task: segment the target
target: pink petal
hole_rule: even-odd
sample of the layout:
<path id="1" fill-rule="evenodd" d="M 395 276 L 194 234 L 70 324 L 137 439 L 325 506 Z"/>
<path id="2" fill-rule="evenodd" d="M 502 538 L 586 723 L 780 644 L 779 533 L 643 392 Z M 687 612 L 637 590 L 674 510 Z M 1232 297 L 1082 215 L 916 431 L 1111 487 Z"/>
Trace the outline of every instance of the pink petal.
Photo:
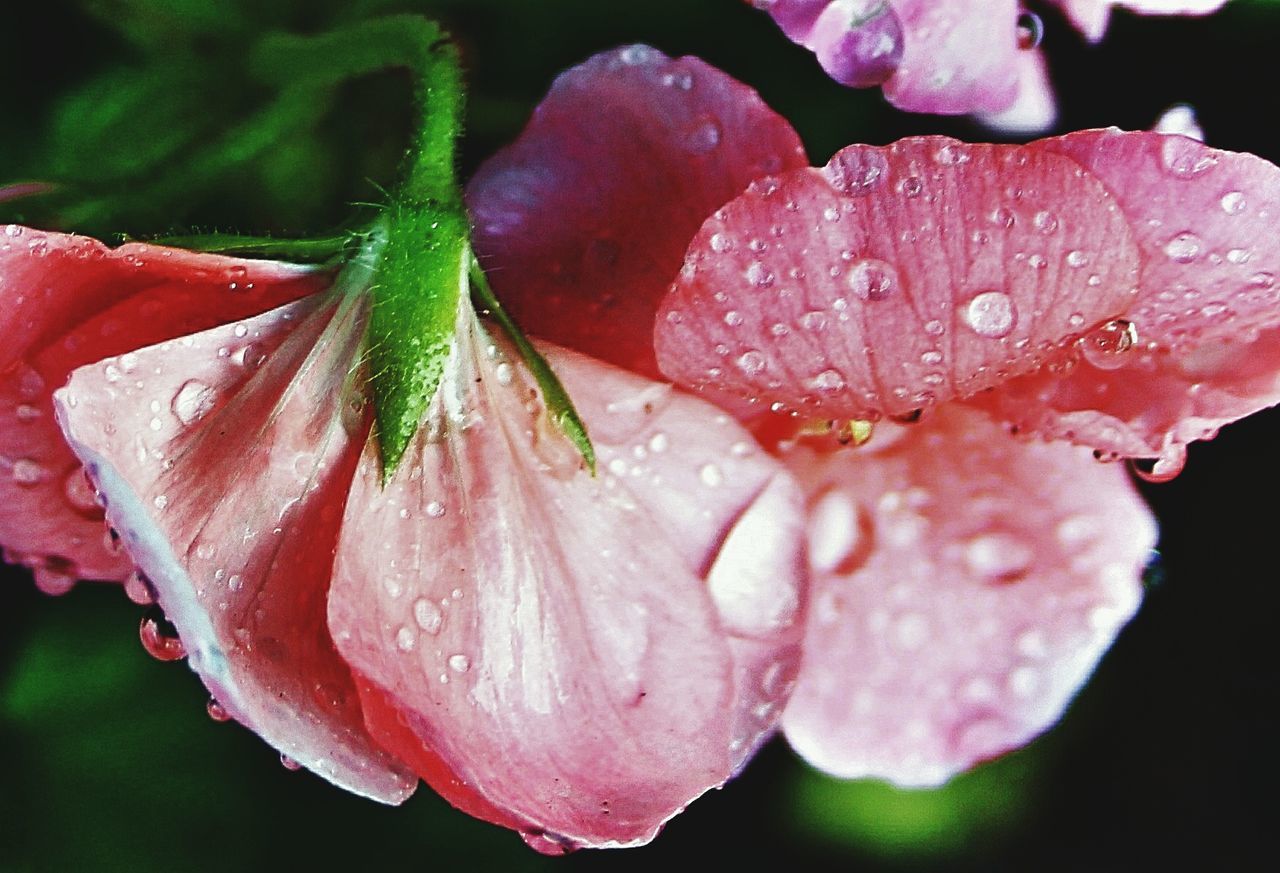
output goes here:
<path id="1" fill-rule="evenodd" d="M 907 111 L 945 114 L 990 113 L 1005 111 L 1017 100 L 1019 77 L 1019 50 L 1017 32 L 1018 0 L 892 0 L 905 34 L 905 50 L 897 74 L 885 85 L 884 94 L 892 104 Z"/>
<path id="2" fill-rule="evenodd" d="M 367 682 L 366 715 L 373 733 L 457 806 L 520 831 L 542 851 L 643 843 L 692 799 L 728 778 L 774 724 L 797 666 L 803 579 L 799 493 L 780 465 L 758 449 L 744 430 L 716 409 L 670 388 L 551 346 L 545 351 L 586 422 L 600 460 L 597 478 L 581 469 L 581 458 L 548 421 L 524 365 L 509 360 L 466 313 L 458 352 L 428 421 L 395 477 L 384 489 L 375 447 L 366 446 L 343 526 L 328 619 L 341 654 Z"/>
<path id="3" fill-rule="evenodd" d="M 716 213 L 695 236 L 682 272 L 662 305 L 655 342 L 663 372 L 682 384 L 729 392 L 759 405 L 827 418 L 907 414 L 918 408 L 985 389 L 1056 356 L 1065 337 L 1126 310 L 1136 291 L 1137 255 L 1129 229 L 1111 194 L 1075 162 L 1041 148 L 964 144 L 938 136 L 905 140 L 886 148 L 855 146 L 841 151 L 824 170 L 804 169 L 761 183 Z"/>
<path id="4" fill-rule="evenodd" d="M 1101 354 L 1084 347 L 1070 372 L 1040 373 L 1022 380 L 981 401 L 1009 421 L 1048 435 L 1072 439 L 1104 451 L 1137 456 L 1178 455 L 1182 444 L 1210 436 L 1223 424 L 1280 401 L 1280 360 L 1276 340 L 1280 324 L 1280 256 L 1272 242 L 1280 233 L 1280 170 L 1255 156 L 1217 151 L 1185 137 L 1111 131 L 1091 131 L 1043 141 L 1034 146 L 1073 158 L 1111 189 L 1129 221 L 1141 255 L 1140 298 L 1118 312 L 1136 331 L 1137 343 L 1124 354 Z"/>
<path id="5" fill-rule="evenodd" d="M 1090 42 L 1099 42 L 1105 33 L 1112 7 L 1117 6 L 1145 14 L 1171 15 L 1184 14 L 1201 15 L 1215 12 L 1225 4 L 1227 0 L 1055 0 L 1067 16 Z"/>
<path id="6" fill-rule="evenodd" d="M 138 244 L 111 249 L 89 238 L 40 232 L 13 225 L 0 229 L 0 328 L 6 341 L 0 349 L 0 542 L 8 559 L 32 566 L 47 585 L 74 578 L 124 579 L 132 565 L 106 535 L 101 511 L 77 461 L 66 446 L 54 419 L 50 396 L 74 368 L 113 355 L 260 312 L 314 290 L 328 279 L 315 271 L 273 262 L 247 261 Z"/>
<path id="7" fill-rule="evenodd" d="M 467 191 L 475 226 L 475 247 L 499 296 L 525 330 L 640 373 L 656 376 L 651 331 L 656 304 L 678 268 L 685 246 L 707 214 L 742 191 L 753 178 L 807 164 L 800 141 L 787 122 L 767 107 L 755 92 L 694 57 L 674 60 L 646 46 L 632 46 L 598 55 L 559 77 L 520 138 L 481 167 Z"/>
<path id="8" fill-rule="evenodd" d="M 107 500 L 107 514 L 179 632 L 193 668 L 225 710 L 291 758 L 342 787 L 384 802 L 399 803 L 412 792 L 416 780 L 368 738 L 350 671 L 336 653 L 325 624 L 327 586 L 346 495 L 370 418 L 347 385 L 364 334 L 365 306 L 357 299 L 331 294 L 313 296 L 254 318 L 137 351 L 77 370 L 54 398 L 70 440 Z"/>
<path id="9" fill-rule="evenodd" d="M 764 0 L 755 4 L 769 13 L 789 39 L 813 51 L 824 71 L 836 81 L 849 87 L 868 87 L 882 84 L 895 73 L 903 57 L 904 39 L 902 25 L 892 5 L 882 0 Z"/>
<path id="10" fill-rule="evenodd" d="M 810 555 L 815 567 L 814 598 L 806 635 L 804 668 L 784 716 L 784 730 L 795 749 L 818 768 L 842 777 L 874 776 L 909 785 L 936 785 L 964 768 L 1025 743 L 1053 723 L 1140 601 L 1140 574 L 1156 535 L 1152 520 L 1120 467 L 1095 463 L 1087 450 L 1064 445 L 1013 441 L 984 415 L 949 406 L 928 422 L 876 436 L 856 453 L 800 454 L 793 464 L 811 496 Z"/>
<path id="11" fill-rule="evenodd" d="M 1009 134 L 1032 134 L 1045 131 L 1053 126 L 1057 118 L 1057 109 L 1045 59 L 1042 52 L 1037 49 L 1020 51 L 1017 59 L 1018 77 L 1017 94 L 1012 104 L 1006 109 L 996 112 L 979 114 L 978 120 L 988 128 Z"/>

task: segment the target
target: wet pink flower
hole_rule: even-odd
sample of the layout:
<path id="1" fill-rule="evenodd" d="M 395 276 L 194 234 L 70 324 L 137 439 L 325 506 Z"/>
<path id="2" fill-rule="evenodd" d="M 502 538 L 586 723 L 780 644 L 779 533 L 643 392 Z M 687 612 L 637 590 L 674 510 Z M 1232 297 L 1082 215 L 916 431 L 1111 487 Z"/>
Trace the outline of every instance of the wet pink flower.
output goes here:
<path id="1" fill-rule="evenodd" d="M 889 102 L 906 111 L 946 114 L 975 114 L 996 129 L 1031 132 L 1045 130 L 1053 124 L 1056 111 L 1044 60 L 1038 46 L 1043 25 L 1038 17 L 1025 11 L 1019 0 L 751 0 L 752 4 L 770 14 L 789 39 L 813 51 L 824 70 L 839 83 L 854 87 L 882 86 Z M 1220 8 L 1226 0 L 1057 0 L 1066 15 L 1091 42 L 1101 40 L 1113 5 L 1151 14 L 1205 14 Z"/>
<path id="2" fill-rule="evenodd" d="M 39 306 L 14 316 L 17 359 L 42 367 L 38 399 L 50 423 L 48 391 L 68 377 L 43 359 L 77 338 L 112 334 L 90 306 L 110 307 L 111 325 L 135 326 L 169 302 L 205 297 L 192 334 L 173 329 L 176 317 L 122 344 L 91 346 L 57 396 L 58 416 L 89 478 L 52 431 L 13 430 L 12 453 L 25 457 L 48 446 L 78 486 L 87 518 L 70 520 L 61 490 L 44 549 L 59 548 L 72 520 L 104 532 L 95 487 L 109 521 L 225 717 L 240 720 L 297 764 L 359 794 L 394 804 L 409 796 L 420 776 L 463 810 L 520 831 L 540 851 L 643 843 L 688 802 L 731 777 L 774 730 L 798 668 L 805 607 L 802 501 L 795 479 L 722 410 L 642 374 L 656 371 L 650 347 L 625 370 L 550 344 L 542 347 L 590 430 L 600 471 L 595 477 L 546 412 L 528 368 L 464 301 L 444 379 L 396 474 L 385 483 L 367 395 L 366 332 L 374 267 L 357 258 L 339 276 L 137 245 L 112 252 L 90 241 L 13 227 L 3 263 L 4 292 L 20 303 L 39 288 Z M 747 89 L 697 60 L 673 61 L 636 47 L 600 58 L 559 80 L 556 94 L 603 88 L 663 114 L 663 125 L 636 125 L 622 160 L 683 193 L 680 244 L 636 248 L 646 228 L 590 251 L 594 267 L 670 276 L 702 218 L 758 175 L 804 164 L 795 134 Z M 204 276 L 228 294 L 276 275 L 296 278 L 288 294 L 232 309 L 200 283 Z M 28 534 L 21 517 L 50 497 L 16 489 L 6 546 Z M 492 216 L 505 189 L 476 185 L 470 199 L 477 212 Z M 92 251 L 98 270 L 54 271 L 78 245 Z M 696 186 L 682 185 L 680 167 L 701 153 Z M 562 135 L 574 129 L 550 108 L 539 117 Z M 105 577 L 126 572 L 125 556 L 113 552 Z M 90 564 L 79 552 L 65 558 L 69 573 Z M 760 137 L 740 152 L 718 146 Z M 56 313 L 61 334 L 40 328 Z"/>
<path id="3" fill-rule="evenodd" d="M 483 165 L 468 189 L 476 252 L 504 303 L 542 347 L 584 418 L 600 460 L 596 478 L 548 417 L 528 369 L 464 302 L 443 383 L 394 477 L 384 484 L 365 391 L 369 278 L 356 260 L 339 277 L 143 246 L 126 249 L 157 299 L 245 274 L 296 278 L 278 298 L 233 311 L 211 301 L 198 324 L 40 369 L 62 336 L 101 336 L 102 319 L 82 308 L 104 273 L 46 272 L 21 228 L 0 258 L 0 292 L 15 300 L 40 289 L 49 303 L 18 320 L 16 357 L 40 375 L 40 406 L 63 378 L 57 412 L 117 528 L 220 707 L 300 764 L 362 795 L 398 803 L 421 777 L 462 810 L 520 831 L 540 850 L 642 843 L 691 799 L 734 774 L 779 723 L 802 755 L 829 772 L 928 784 L 1026 741 L 1052 723 L 1136 605 L 1155 527 L 1121 466 L 1097 463 L 1093 449 L 1178 464 L 1180 445 L 1276 399 L 1269 224 L 1278 211 L 1275 167 L 1178 137 L 1094 131 L 1020 147 L 972 146 L 936 137 L 844 150 L 823 170 L 809 168 L 795 133 L 748 89 L 702 63 L 632 46 L 597 57 L 561 76 L 518 141 Z M 25 457 L 48 441 L 78 470 L 55 436 L 14 427 L 5 457 Z M 26 534 L 20 520 L 40 499 L 15 487 L 5 546 Z M 123 251 L 47 234 L 51 249 L 90 245 L 99 264 L 126 263 Z M 65 512 L 25 554 L 55 554 Z M 135 325 L 143 311 L 126 295 L 112 313 Z M 716 400 L 714 406 L 661 379 L 661 373 Z M 1052 441 L 1011 438 L 1009 423 Z"/>
<path id="4" fill-rule="evenodd" d="M 1146 478 L 1164 480 L 1182 469 L 1187 442 L 1211 437 L 1220 426 L 1280 401 L 1276 385 L 1280 292 L 1270 240 L 1280 209 L 1280 170 L 1256 157 L 1217 151 L 1179 135 L 1087 131 L 1019 146 L 970 145 L 939 137 L 912 138 L 884 148 L 853 145 L 821 169 L 804 169 L 757 182 L 702 226 L 660 311 L 656 339 L 660 367 L 674 379 L 839 431 L 882 416 L 915 422 L 884 447 L 831 456 L 796 445 L 786 456 L 812 494 L 815 579 L 804 670 L 783 723 L 788 736 L 804 755 L 831 772 L 928 783 L 1030 737 L 1051 719 L 1138 600 L 1135 573 L 1155 533 L 1118 468 L 1098 468 L 1088 455 L 1153 459 Z M 1026 442 L 1028 437 L 1063 441 L 1045 446 Z"/>

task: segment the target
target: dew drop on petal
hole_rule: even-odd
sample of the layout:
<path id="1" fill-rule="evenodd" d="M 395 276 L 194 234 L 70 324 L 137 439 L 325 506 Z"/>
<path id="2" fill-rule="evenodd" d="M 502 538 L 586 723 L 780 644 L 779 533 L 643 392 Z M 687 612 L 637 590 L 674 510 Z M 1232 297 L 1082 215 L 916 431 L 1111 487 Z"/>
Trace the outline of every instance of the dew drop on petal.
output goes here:
<path id="1" fill-rule="evenodd" d="M 454 654 L 449 657 L 447 662 L 450 669 L 458 673 L 465 673 L 470 669 L 471 663 L 469 657 L 464 654 Z"/>
<path id="2" fill-rule="evenodd" d="M 151 606 L 155 601 L 155 596 L 153 588 L 149 580 L 140 571 L 135 571 L 125 578 L 124 587 L 124 592 L 130 601 L 139 606 Z"/>
<path id="3" fill-rule="evenodd" d="M 867 258 L 860 259 L 850 266 L 846 279 L 849 289 L 860 299 L 874 301 L 884 300 L 893 293 L 899 282 L 898 273 L 892 265 L 878 259 Z"/>
<path id="4" fill-rule="evenodd" d="M 426 598 L 421 598 L 415 602 L 413 609 L 415 621 L 424 632 L 433 635 L 439 634 L 444 620 L 442 611 L 434 602 Z"/>
<path id="5" fill-rule="evenodd" d="M 280 758 L 281 765 L 287 770 L 294 772 L 300 770 L 302 765 L 297 761 L 285 754 L 281 753 Z"/>
<path id="6" fill-rule="evenodd" d="M 1184 231 L 1169 239 L 1164 247 L 1165 254 L 1173 261 L 1184 264 L 1193 262 L 1200 255 L 1202 248 L 1202 240 L 1195 234 L 1189 231 Z"/>
<path id="7" fill-rule="evenodd" d="M 1012 298 L 1004 292 L 992 290 L 978 294 L 968 302 L 963 312 L 965 321 L 974 332 L 985 337 L 998 339 L 1007 336 L 1012 332 L 1016 319 L 1016 312 Z"/>
<path id="8" fill-rule="evenodd" d="M 200 419 L 213 408 L 215 396 L 213 389 L 206 384 L 197 380 L 187 380 L 179 389 L 172 400 L 171 409 L 174 414 L 183 425 L 189 426 Z"/>
<path id="9" fill-rule="evenodd" d="M 1015 582 L 1025 577 L 1031 566 L 1034 556 L 1032 548 L 1022 539 L 1006 532 L 989 532 L 975 537 L 966 544 L 964 555 L 965 562 L 970 571 L 978 577 L 990 583 L 1005 584 Z"/>
<path id="10" fill-rule="evenodd" d="M 699 477 L 701 482 L 708 487 L 716 487 L 722 484 L 724 479 L 724 475 L 720 467 L 712 463 L 708 463 L 701 467 L 699 473 Z"/>
<path id="11" fill-rule="evenodd" d="M 1161 157 L 1162 163 L 1168 173 L 1176 178 L 1187 179 L 1199 176 L 1211 169 L 1218 163 L 1217 159 L 1198 142 L 1181 136 L 1172 135 L 1164 138 L 1161 147 Z"/>
<path id="12" fill-rule="evenodd" d="M 158 607 L 151 607 L 144 615 L 139 626 L 139 635 L 145 650 L 153 657 L 161 661 L 171 661 L 178 660 L 186 656 L 186 650 L 175 629 Z"/>
<path id="13" fill-rule="evenodd" d="M 1241 213 L 1246 207 L 1246 202 L 1243 193 L 1239 191 L 1230 191 L 1223 195 L 1220 201 L 1221 208 L 1226 213 L 1230 215 L 1236 215 Z"/>
<path id="14" fill-rule="evenodd" d="M 23 487 L 35 487 L 43 481 L 47 473 L 46 469 L 39 463 L 33 460 L 25 458 L 21 458 L 13 462 L 11 470 L 11 475 L 14 482 Z"/>
<path id="15" fill-rule="evenodd" d="M 757 375 L 765 369 L 767 361 L 764 355 L 759 350 L 748 350 L 737 359 L 737 364 L 744 374 L 751 376 Z"/>
<path id="16" fill-rule="evenodd" d="M 230 720 L 230 715 L 227 711 L 216 699 L 211 697 L 207 702 L 206 709 L 209 717 L 214 721 L 220 723 L 224 723 Z"/>
<path id="17" fill-rule="evenodd" d="M 1154 459 L 1146 458 L 1130 458 L 1130 467 L 1136 476 L 1146 482 L 1157 484 L 1171 481 L 1181 473 L 1186 463 L 1186 445 L 1179 443 L 1174 443 L 1165 447 L 1160 456 Z"/>
<path id="18" fill-rule="evenodd" d="M 1043 39 L 1045 29 L 1043 21 L 1036 13 L 1024 10 L 1018 16 L 1016 24 L 1016 35 L 1017 47 L 1021 50 L 1030 50 L 1038 47 Z"/>
<path id="19" fill-rule="evenodd" d="M 1124 366 L 1128 360 L 1128 352 L 1137 345 L 1138 336 L 1135 324 L 1123 319 L 1113 319 L 1092 331 L 1077 342 L 1082 357 L 1092 366 L 1101 370 L 1114 370 Z"/>
<path id="20" fill-rule="evenodd" d="M 403 652 L 410 652 L 416 647 L 417 637 L 413 630 L 407 627 L 402 627 L 397 631 L 396 638 L 396 644 L 398 649 Z"/>

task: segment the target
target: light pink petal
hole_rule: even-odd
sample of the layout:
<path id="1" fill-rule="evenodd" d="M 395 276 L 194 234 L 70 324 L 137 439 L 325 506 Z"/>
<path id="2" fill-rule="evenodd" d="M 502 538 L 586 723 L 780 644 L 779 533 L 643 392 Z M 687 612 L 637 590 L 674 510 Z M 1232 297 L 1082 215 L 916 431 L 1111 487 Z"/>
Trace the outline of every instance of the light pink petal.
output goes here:
<path id="1" fill-rule="evenodd" d="M 1204 132 L 1199 123 L 1194 107 L 1184 103 L 1179 103 L 1171 106 L 1158 118 L 1152 129 L 1155 132 L 1163 134 L 1177 134 L 1202 142 L 1206 141 Z"/>
<path id="2" fill-rule="evenodd" d="M 1089 41 L 1098 42 L 1104 36 L 1112 7 L 1126 8 L 1142 14 L 1173 15 L 1184 14 L 1201 15 L 1215 12 L 1225 4 L 1227 0 L 1055 0 L 1068 17 Z"/>
<path id="3" fill-rule="evenodd" d="M 883 84 L 897 70 L 903 56 L 904 38 L 902 25 L 892 5 L 884 0 L 758 0 L 755 5 L 769 13 L 789 39 L 813 51 L 824 71 L 836 81 L 850 87 L 868 87 Z"/>
<path id="4" fill-rule="evenodd" d="M 54 420 L 50 395 L 77 366 L 263 311 L 321 287 L 329 278 L 315 271 L 274 262 L 248 261 L 139 244 L 111 249 L 89 238 L 42 232 L 12 225 L 0 229 L 0 345 L 0 544 L 7 558 L 33 567 L 42 586 L 56 590 L 76 578 L 124 579 L 132 565 L 106 535 L 101 511 L 77 461 L 69 451 Z"/>
<path id="5" fill-rule="evenodd" d="M 1046 131 L 1053 126 L 1057 118 L 1057 108 L 1045 58 L 1040 50 L 1022 50 L 1017 58 L 1018 76 L 1018 91 L 1013 103 L 1007 108 L 998 112 L 979 114 L 978 119 L 984 126 L 1004 133 L 1024 135 Z"/>
<path id="6" fill-rule="evenodd" d="M 107 501 L 107 515 L 185 643 L 191 665 L 224 709 L 291 758 L 345 789 L 386 802 L 399 803 L 411 793 L 417 780 L 371 741 L 366 731 L 351 673 L 335 651 L 325 623 L 327 587 L 346 496 L 370 418 L 348 383 L 362 340 L 366 315 L 361 301 L 335 294 L 310 297 L 260 316 L 116 357 L 76 371 L 54 398 L 69 438 Z"/>
<path id="7" fill-rule="evenodd" d="M 966 145 L 940 136 L 903 140 L 887 148 L 854 146 L 839 152 L 823 170 L 806 169 L 761 182 L 716 213 L 696 235 L 672 292 L 663 301 L 655 340 L 662 371 L 681 384 L 731 393 L 761 406 L 824 418 L 907 414 L 921 407 L 985 389 L 1054 358 L 1065 339 L 1126 309 L 1136 293 L 1137 251 L 1113 196 L 1075 162 L 1044 150 L 1014 146 Z"/>
<path id="8" fill-rule="evenodd" d="M 328 618 L 340 652 L 365 680 L 366 717 L 376 736 L 457 806 L 522 832 L 542 851 L 643 843 L 692 799 L 728 778 L 774 724 L 796 668 L 804 598 L 800 494 L 779 463 L 760 451 L 744 430 L 714 408 L 670 388 L 549 345 L 545 351 L 589 427 L 599 459 L 599 476 L 588 475 L 578 454 L 548 421 L 526 369 L 496 348 L 469 313 L 464 313 L 459 348 L 428 421 L 393 480 L 383 488 L 376 448 L 367 446 L 347 508 Z"/>
<path id="9" fill-rule="evenodd" d="M 1009 109 L 1018 97 L 1020 51 L 1017 34 L 1018 0 L 893 0 L 892 4 L 905 32 L 905 48 L 899 69 L 883 90 L 891 104 L 908 111 L 944 114 L 995 113 Z"/>
<path id="10" fill-rule="evenodd" d="M 651 333 L 656 304 L 679 267 L 682 253 L 704 217 L 760 176 L 807 165 L 800 141 L 787 122 L 767 107 L 755 92 L 695 58 L 672 59 L 646 46 L 632 46 L 598 55 L 559 77 L 518 140 L 482 166 L 468 187 L 467 199 L 475 224 L 475 247 L 498 295 L 526 331 L 641 373 L 656 376 Z"/>
<path id="11" fill-rule="evenodd" d="M 798 454 L 793 465 L 811 497 L 810 544 L 815 577 L 802 672 L 783 719 L 786 736 L 801 755 L 824 771 L 843 777 L 878 777 L 909 785 L 936 785 L 962 769 L 1026 743 L 1053 723 L 1140 601 L 1140 574 L 1155 539 L 1155 526 L 1121 468 L 1096 463 L 1085 448 L 1015 441 L 982 414 L 952 405 L 920 425 L 875 435 L 865 449 L 824 455 Z"/>
<path id="12" fill-rule="evenodd" d="M 1275 350 L 1280 321 L 1280 252 L 1272 242 L 1280 235 L 1280 169 L 1254 156 L 1218 151 L 1184 137 L 1113 131 L 1084 132 L 1033 144 L 1075 159 L 1112 191 L 1129 221 L 1141 253 L 1140 297 L 1115 315 L 1132 324 L 1137 341 L 1121 354 L 1087 336 L 1074 359 L 1074 369 L 1031 376 L 981 401 L 1009 421 L 1054 437 L 1066 437 L 1108 452 L 1140 456 L 1164 455 L 1175 465 L 1185 443 L 1212 435 L 1221 425 L 1280 401 L 1280 355 Z"/>

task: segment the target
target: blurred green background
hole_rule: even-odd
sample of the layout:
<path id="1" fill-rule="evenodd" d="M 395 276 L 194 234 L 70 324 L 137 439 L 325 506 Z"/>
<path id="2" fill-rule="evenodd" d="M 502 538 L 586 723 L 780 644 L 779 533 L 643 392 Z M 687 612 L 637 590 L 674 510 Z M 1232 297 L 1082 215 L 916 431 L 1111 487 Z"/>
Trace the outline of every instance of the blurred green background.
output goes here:
<path id="1" fill-rule="evenodd" d="M 1273 626 L 1277 612 L 1273 501 L 1280 485 L 1280 416 L 1272 411 L 1228 428 L 1215 442 L 1193 446 L 1187 471 L 1171 484 L 1144 488 L 1162 522 L 1162 568 L 1143 608 L 1060 726 L 1029 749 L 974 771 L 936 792 L 900 792 L 879 784 L 834 782 L 808 770 L 776 741 L 731 785 L 698 801 L 647 848 L 543 860 L 511 834 L 457 814 L 424 790 L 402 809 L 382 809 L 280 766 L 274 753 L 245 730 L 207 718 L 203 688 L 187 670 L 147 658 L 135 636 L 141 611 L 112 587 L 85 585 L 56 600 L 35 593 L 26 574 L 5 566 L 0 581 L 0 871 L 351 869 L 383 865 L 426 870 L 640 869 L 709 855 L 722 864 L 786 865 L 796 869 L 1114 871 L 1144 869 L 1252 869 L 1274 855 L 1270 829 L 1277 813 L 1275 723 L 1265 712 L 1278 701 Z M 991 139 L 964 120 L 898 114 L 872 92 L 850 92 L 828 82 L 806 52 L 787 43 L 768 19 L 737 0 L 415 0 L 225 0 L 87 0 L 6 5 L 0 31 L 0 182 L 55 178 L 64 184 L 55 196 L 0 205 L 0 218 L 109 236 L 217 230 L 279 235 L 317 234 L 348 225 L 393 181 L 411 121 L 408 80 L 395 72 L 342 82 L 315 81 L 305 100 L 293 98 L 254 62 L 269 31 L 321 32 L 388 11 L 421 10 L 447 23 L 462 44 L 472 85 L 464 171 L 513 138 L 556 73 L 602 48 L 644 40 L 672 54 L 696 53 L 753 86 L 798 127 L 816 163 L 850 141 L 884 143 L 913 132 Z M 1211 144 L 1280 160 L 1280 135 L 1273 127 L 1280 4 L 1239 0 L 1211 19 L 1142 19 L 1119 13 L 1104 45 L 1090 48 L 1048 10 L 1046 44 L 1060 96 L 1061 130 L 1106 125 L 1145 129 L 1174 101 L 1194 104 Z"/>

